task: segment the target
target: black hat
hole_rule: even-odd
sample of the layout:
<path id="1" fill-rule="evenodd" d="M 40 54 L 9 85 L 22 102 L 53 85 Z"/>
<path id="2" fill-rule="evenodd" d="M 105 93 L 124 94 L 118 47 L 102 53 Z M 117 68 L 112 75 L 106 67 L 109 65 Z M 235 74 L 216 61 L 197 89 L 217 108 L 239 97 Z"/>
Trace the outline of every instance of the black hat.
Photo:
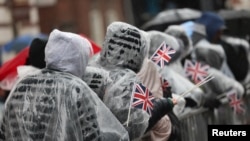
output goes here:
<path id="1" fill-rule="evenodd" d="M 31 65 L 33 66 L 42 69 L 40 68 L 45 68 L 46 64 L 45 61 L 45 47 L 47 43 L 48 39 L 46 38 L 34 38 L 31 43 L 29 51 L 29 55 L 26 63 L 27 65 Z"/>

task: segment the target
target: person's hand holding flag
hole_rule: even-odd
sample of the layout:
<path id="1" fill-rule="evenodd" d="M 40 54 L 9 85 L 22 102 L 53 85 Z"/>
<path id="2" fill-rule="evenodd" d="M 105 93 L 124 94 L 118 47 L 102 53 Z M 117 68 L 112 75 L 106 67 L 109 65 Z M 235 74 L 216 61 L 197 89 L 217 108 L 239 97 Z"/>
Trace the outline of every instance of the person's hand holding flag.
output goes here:
<path id="1" fill-rule="evenodd" d="M 173 103 L 173 105 L 174 105 L 178 104 L 178 100 L 174 98 L 171 98 L 171 99 Z"/>

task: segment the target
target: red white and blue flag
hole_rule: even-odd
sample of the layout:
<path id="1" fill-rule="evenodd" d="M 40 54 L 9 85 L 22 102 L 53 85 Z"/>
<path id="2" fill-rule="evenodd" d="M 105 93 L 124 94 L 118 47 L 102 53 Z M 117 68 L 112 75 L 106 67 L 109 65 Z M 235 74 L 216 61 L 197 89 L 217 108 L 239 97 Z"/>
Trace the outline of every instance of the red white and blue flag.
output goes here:
<path id="1" fill-rule="evenodd" d="M 230 90 L 232 91 L 227 92 L 227 96 L 229 100 L 229 104 L 231 108 L 232 107 L 235 113 L 238 114 L 243 114 L 245 112 L 245 108 L 244 110 L 243 105 L 244 105 L 241 97 L 237 94 L 235 90 Z"/>
<path id="2" fill-rule="evenodd" d="M 171 59 L 174 55 L 177 52 L 174 49 L 169 46 L 164 42 L 163 42 L 155 52 L 152 56 L 151 59 L 152 61 L 162 68 L 169 63 Z"/>
<path id="3" fill-rule="evenodd" d="M 139 84 L 135 83 L 134 86 L 134 90 L 132 94 L 133 97 L 132 102 L 132 106 L 136 108 L 142 109 L 145 110 L 151 117 L 151 112 L 153 109 L 153 105 L 154 97 L 150 91 L 141 83 Z"/>
<path id="4" fill-rule="evenodd" d="M 203 80 L 204 79 L 208 76 L 208 71 L 210 67 L 210 66 L 198 61 L 193 61 L 186 59 L 185 62 L 184 68 L 186 76 L 192 81 L 196 84 Z"/>

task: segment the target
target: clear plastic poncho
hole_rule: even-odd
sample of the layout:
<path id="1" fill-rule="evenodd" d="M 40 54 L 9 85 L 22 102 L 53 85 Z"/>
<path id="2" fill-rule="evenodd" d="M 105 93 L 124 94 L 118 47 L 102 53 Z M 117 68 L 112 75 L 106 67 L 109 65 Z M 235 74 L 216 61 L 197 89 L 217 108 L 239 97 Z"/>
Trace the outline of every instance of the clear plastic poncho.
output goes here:
<path id="1" fill-rule="evenodd" d="M 121 123 L 122 123 L 129 133 L 130 139 L 133 140 L 137 140 L 141 138 L 144 134 L 148 126 L 149 119 L 150 117 L 148 113 L 142 109 L 135 108 L 131 107 L 131 100 L 134 83 L 139 83 L 140 81 L 136 78 L 136 74 L 130 70 L 126 69 L 128 70 L 125 70 L 111 71 L 112 76 L 115 80 L 115 83 L 111 86 L 106 89 L 106 93 L 104 96 L 103 100 L 104 102 L 110 109 Z M 128 127 L 127 126 L 127 122 L 129 116 Z M 129 115 L 129 111 L 130 109 L 130 113 Z"/>
<path id="2" fill-rule="evenodd" d="M 99 58 L 97 59 L 97 63 L 99 64 L 106 69 L 121 68 L 127 68 L 132 70 L 137 73 L 140 69 L 142 65 L 142 63 L 147 54 L 148 50 L 149 43 L 147 38 L 142 30 L 140 30 L 134 26 L 121 22 L 113 22 L 108 26 L 102 50 L 101 50 Z"/>
<path id="3" fill-rule="evenodd" d="M 85 73 L 82 79 L 86 82 L 91 89 L 98 95 L 100 99 L 103 99 L 103 97 L 108 86 L 111 85 L 112 85 L 112 81 L 110 77 L 109 76 L 109 71 L 106 70 L 100 67 L 91 66 L 87 66 L 86 69 Z"/>
<path id="4" fill-rule="evenodd" d="M 174 54 L 178 57 L 172 60 L 171 61 L 170 64 L 166 66 L 162 69 L 159 69 L 160 74 L 161 72 L 162 77 L 169 81 L 170 85 L 172 88 L 172 92 L 176 94 L 180 94 L 187 91 L 195 86 L 195 84 L 190 81 L 182 75 L 184 70 L 180 63 L 180 60 L 183 55 L 181 54 L 185 53 L 180 47 L 178 43 L 174 37 L 166 34 L 166 33 L 158 31 L 148 31 L 149 34 L 151 39 L 150 46 L 150 52 L 152 53 L 158 48 L 160 44 L 164 41 L 170 46 L 174 49 L 175 49 L 177 54 Z M 188 94 L 184 96 L 187 97 L 188 97 L 194 100 L 197 104 L 199 106 L 203 103 L 204 99 L 204 93 L 202 89 L 201 88 L 197 88 Z M 177 70 L 170 67 L 170 65 L 175 64 L 173 63 L 179 62 L 178 64 L 179 66 Z M 150 56 L 152 55 L 151 53 Z"/>
<path id="5" fill-rule="evenodd" d="M 103 47 L 97 60 L 96 65 L 104 68 L 109 71 L 109 77 L 112 79 L 113 83 L 110 87 L 107 87 L 103 100 L 107 106 L 128 131 L 131 140 L 137 140 L 141 138 L 146 130 L 148 126 L 149 116 L 143 109 L 130 108 L 130 104 L 134 82 L 140 82 L 136 77 L 136 73 L 140 71 L 143 61 L 147 54 L 149 44 L 147 38 L 144 33 L 146 33 L 133 26 L 123 22 L 113 22 L 108 26 L 104 42 L 103 43 Z M 131 109 L 130 118 L 127 128 L 126 122 L 128 117 L 128 113 L 130 109 Z"/>
<path id="6" fill-rule="evenodd" d="M 214 78 L 214 79 L 204 85 L 206 91 L 210 93 L 215 93 L 212 95 L 217 95 L 224 94 L 231 89 L 235 89 L 240 95 L 243 95 L 244 91 L 243 87 L 239 82 L 235 80 L 233 75 L 231 71 L 228 67 L 226 63 L 225 53 L 223 49 L 220 45 L 215 45 L 211 44 L 205 40 L 201 40 L 197 45 L 197 47 L 195 47 L 194 54 L 195 59 L 202 61 L 210 65 L 209 74 L 213 74 Z"/>
<path id="7" fill-rule="evenodd" d="M 66 141 L 70 140 L 75 141 L 89 141 L 93 140 L 116 141 L 128 141 L 129 139 L 127 131 L 125 129 L 111 112 L 98 97 L 96 93 L 93 92 L 81 78 L 82 77 L 87 64 L 91 47 L 89 42 L 76 34 L 54 30 L 50 35 L 45 51 L 45 59 L 47 64 L 47 68 L 43 69 L 39 72 L 35 74 L 28 75 L 18 81 L 6 102 L 5 112 L 1 126 L 0 138 L 4 140 L 19 140 L 26 141 L 31 140 L 52 141 Z"/>
<path id="8" fill-rule="evenodd" d="M 226 59 L 227 59 L 224 51 L 221 45 L 217 44 L 212 44 L 208 42 L 208 41 L 204 39 L 204 40 L 199 41 L 196 45 L 193 52 L 193 57 L 198 60 L 206 63 L 212 67 L 217 69 L 221 71 L 227 76 L 233 78 L 234 78 L 234 76 L 227 63 Z"/>

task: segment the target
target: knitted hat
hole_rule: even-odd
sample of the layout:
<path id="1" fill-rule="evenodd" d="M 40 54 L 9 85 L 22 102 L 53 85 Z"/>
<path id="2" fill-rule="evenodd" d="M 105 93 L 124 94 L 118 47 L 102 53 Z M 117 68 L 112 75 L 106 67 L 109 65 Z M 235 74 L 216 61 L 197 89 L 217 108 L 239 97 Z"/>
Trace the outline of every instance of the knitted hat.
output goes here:
<path id="1" fill-rule="evenodd" d="M 27 65 L 31 65 L 38 68 L 44 68 L 45 66 L 45 58 L 44 60 L 45 56 L 45 47 L 47 43 L 48 39 L 36 38 L 34 39 L 33 39 L 30 46 L 29 55 L 26 63 Z"/>

